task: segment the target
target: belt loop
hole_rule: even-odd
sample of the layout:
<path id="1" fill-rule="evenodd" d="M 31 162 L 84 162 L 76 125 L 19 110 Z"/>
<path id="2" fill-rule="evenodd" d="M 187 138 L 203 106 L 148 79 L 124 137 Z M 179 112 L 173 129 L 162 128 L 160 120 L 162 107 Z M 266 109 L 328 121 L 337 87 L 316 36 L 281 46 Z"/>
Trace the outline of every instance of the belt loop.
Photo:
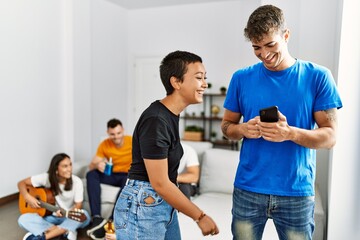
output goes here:
<path id="1" fill-rule="evenodd" d="M 129 180 L 131 179 L 127 178 L 125 185 L 128 185 L 129 184 Z"/>

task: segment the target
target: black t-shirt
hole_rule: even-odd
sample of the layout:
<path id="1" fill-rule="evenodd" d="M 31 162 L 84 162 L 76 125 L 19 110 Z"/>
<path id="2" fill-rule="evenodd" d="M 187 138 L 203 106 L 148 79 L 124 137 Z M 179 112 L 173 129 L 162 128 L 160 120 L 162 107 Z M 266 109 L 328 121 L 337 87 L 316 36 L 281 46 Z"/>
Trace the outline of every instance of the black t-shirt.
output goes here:
<path id="1" fill-rule="evenodd" d="M 183 150 L 180 143 L 179 130 L 179 116 L 174 114 L 159 101 L 155 101 L 143 112 L 138 121 L 133 134 L 132 159 L 132 163 L 129 172 L 128 178 L 145 181 L 149 181 L 149 179 L 143 159 L 151 159 L 155 161 L 159 159 L 163 159 L 167 158 L 168 162 L 168 175 L 171 182 L 176 183 L 178 169 L 180 160 L 183 154 Z"/>

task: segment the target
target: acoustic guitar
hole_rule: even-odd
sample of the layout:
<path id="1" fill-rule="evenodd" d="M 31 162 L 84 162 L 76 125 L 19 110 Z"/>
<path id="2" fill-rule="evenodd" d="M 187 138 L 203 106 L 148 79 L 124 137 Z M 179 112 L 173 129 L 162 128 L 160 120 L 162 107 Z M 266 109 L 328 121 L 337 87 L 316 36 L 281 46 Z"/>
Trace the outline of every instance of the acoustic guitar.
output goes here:
<path id="1" fill-rule="evenodd" d="M 29 194 L 36 198 L 40 203 L 41 208 L 32 208 L 25 200 L 22 194 L 19 194 L 19 209 L 21 214 L 28 213 L 37 213 L 43 217 L 49 215 L 53 212 L 60 210 L 62 216 L 81 222 L 85 221 L 87 217 L 82 209 L 76 209 L 68 211 L 55 205 L 55 198 L 51 190 L 47 188 L 40 187 L 38 188 L 27 186 L 27 190 Z"/>

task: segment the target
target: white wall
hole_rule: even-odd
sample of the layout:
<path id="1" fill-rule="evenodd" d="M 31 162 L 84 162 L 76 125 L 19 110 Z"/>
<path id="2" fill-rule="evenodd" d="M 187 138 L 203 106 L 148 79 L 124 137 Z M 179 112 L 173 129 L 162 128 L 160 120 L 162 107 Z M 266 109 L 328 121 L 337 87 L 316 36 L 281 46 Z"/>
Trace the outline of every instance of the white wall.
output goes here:
<path id="1" fill-rule="evenodd" d="M 338 75 L 338 85 L 342 98 L 344 107 L 339 112 L 339 132 L 336 146 L 334 148 L 331 161 L 332 167 L 330 178 L 329 205 L 328 240 L 349 239 L 360 239 L 360 206 L 359 202 L 360 198 L 360 163 L 359 159 L 360 153 L 360 129 L 359 125 L 360 113 L 360 97 L 359 93 L 360 89 L 360 45 L 358 44 L 360 40 L 360 29 L 356 26 L 360 26 L 360 17 L 358 13 L 359 6 L 356 1 L 343 1 L 342 23 Z M 338 8 L 341 9 L 341 3 Z"/>
<path id="2" fill-rule="evenodd" d="M 243 28 L 246 22 L 247 16 L 252 10 L 258 6 L 259 2 L 250 0 L 232 1 L 216 3 L 182 5 L 174 7 L 163 7 L 148 9 L 135 10 L 129 11 L 128 54 L 130 84 L 133 84 L 135 70 L 132 64 L 137 57 L 164 57 L 167 53 L 177 50 L 184 50 L 196 53 L 202 58 L 207 71 L 208 82 L 213 84 L 212 90 L 218 92 L 219 87 L 223 85 L 227 86 L 232 74 L 237 68 L 248 65 L 256 61 L 248 42 L 243 38 Z M 137 119 L 131 119 L 132 129 Z M 133 97 L 137 89 L 132 88 Z M 129 113 L 133 116 L 133 111 Z"/>
<path id="3" fill-rule="evenodd" d="M 340 12 L 338 4 L 339 4 L 339 0 L 319 1 L 305 0 L 300 2 L 299 10 L 300 9 L 298 25 L 298 35 L 299 39 L 298 44 L 294 46 L 298 48 L 298 58 L 310 60 L 325 66 L 331 70 L 336 82 L 337 80 L 337 64 L 338 48 L 339 40 L 337 36 L 339 35 L 339 20 L 338 16 Z M 322 197 L 325 212 L 328 212 L 328 185 L 330 162 L 329 163 L 330 151 L 328 150 L 322 149 L 317 151 L 317 177 L 316 181 L 319 186 L 319 190 Z M 321 17 L 317 16 L 321 13 Z M 322 10 L 326 8 L 326 11 Z"/>
<path id="4" fill-rule="evenodd" d="M 67 6 L 65 2 L 58 1 L 36 0 L 30 1 L 24 0 L 0 1 L 0 4 L 0 99 L 1 116 L 0 121 L 0 140 L 2 172 L 0 178 L 0 197 L 17 192 L 16 184 L 20 179 L 39 172 L 47 170 L 49 161 L 55 153 L 64 152 L 72 154 L 73 144 L 67 137 L 72 135 L 72 117 L 68 110 L 69 105 L 67 101 L 69 90 L 68 82 L 64 78 L 69 69 L 65 62 L 68 45 L 63 37 L 65 10 Z"/>
<path id="5" fill-rule="evenodd" d="M 75 158 L 79 161 L 84 161 L 89 162 L 95 153 L 98 144 L 101 138 L 106 136 L 106 123 L 111 118 L 118 118 L 124 123 L 125 129 L 128 124 L 127 114 L 128 108 L 128 102 L 127 55 L 127 11 L 111 0 L 80 0 L 74 2 L 73 26 L 74 56 L 74 126 Z"/>
<path id="6" fill-rule="evenodd" d="M 118 118 L 123 122 L 126 133 L 128 124 L 126 114 L 128 107 L 128 84 L 129 80 L 127 77 L 127 27 L 127 11 L 113 2 L 108 0 L 92 0 L 91 9 L 91 97 L 91 117 L 92 145 L 91 158 L 95 152 L 101 137 L 106 136 L 106 124 L 109 119 L 114 117 Z"/>
<path id="7" fill-rule="evenodd" d="M 78 161 L 89 161 L 92 151 L 93 153 L 92 142 L 93 136 L 92 121 L 92 76 L 91 72 L 92 66 L 92 49 L 91 32 L 92 28 L 91 23 L 91 1 L 87 0 L 77 0 L 71 2 L 73 3 L 71 16 L 72 20 L 70 28 L 68 31 L 72 37 L 70 41 L 73 43 L 73 60 L 73 74 L 72 78 L 73 88 L 73 114 L 74 116 L 72 120 L 74 124 L 73 138 L 75 149 L 73 158 Z"/>

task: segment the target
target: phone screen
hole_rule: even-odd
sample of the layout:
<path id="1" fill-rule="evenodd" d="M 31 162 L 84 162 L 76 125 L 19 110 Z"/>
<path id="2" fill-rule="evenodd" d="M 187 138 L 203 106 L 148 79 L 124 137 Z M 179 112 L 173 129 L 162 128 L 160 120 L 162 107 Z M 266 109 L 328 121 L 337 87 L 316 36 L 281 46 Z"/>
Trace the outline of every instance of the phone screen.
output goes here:
<path id="1" fill-rule="evenodd" d="M 276 106 L 271 106 L 273 107 L 264 108 L 259 110 L 260 120 L 263 122 L 277 122 L 279 118 L 278 113 L 278 107 Z"/>

